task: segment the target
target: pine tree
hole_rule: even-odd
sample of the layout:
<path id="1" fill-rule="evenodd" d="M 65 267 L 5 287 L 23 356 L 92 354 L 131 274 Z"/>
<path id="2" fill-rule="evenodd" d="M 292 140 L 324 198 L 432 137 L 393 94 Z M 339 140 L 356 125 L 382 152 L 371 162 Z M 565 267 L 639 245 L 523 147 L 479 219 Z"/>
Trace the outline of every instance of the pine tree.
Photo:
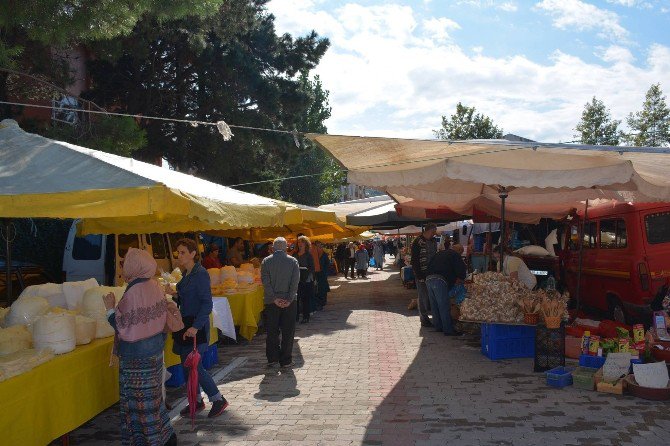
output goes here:
<path id="1" fill-rule="evenodd" d="M 586 103 L 582 115 L 581 120 L 574 129 L 578 132 L 575 137 L 580 138 L 581 144 L 598 145 L 610 145 L 615 146 L 620 144 L 621 133 L 618 128 L 621 122 L 618 120 L 612 120 L 609 111 L 605 106 L 603 102 L 593 97 L 591 101 Z"/>
<path id="2" fill-rule="evenodd" d="M 498 128 L 489 117 L 481 114 L 475 113 L 475 107 L 468 107 L 459 102 L 456 107 L 456 113 L 449 118 L 442 116 L 442 128 L 432 131 L 437 139 L 452 140 L 485 139 L 497 139 L 501 138 L 503 134 L 502 129 Z"/>
<path id="3" fill-rule="evenodd" d="M 670 110 L 667 105 L 659 84 L 653 84 L 647 92 L 642 110 L 629 115 L 627 122 L 631 130 L 631 136 L 626 140 L 632 145 L 637 146 L 662 147 L 670 145 Z"/>

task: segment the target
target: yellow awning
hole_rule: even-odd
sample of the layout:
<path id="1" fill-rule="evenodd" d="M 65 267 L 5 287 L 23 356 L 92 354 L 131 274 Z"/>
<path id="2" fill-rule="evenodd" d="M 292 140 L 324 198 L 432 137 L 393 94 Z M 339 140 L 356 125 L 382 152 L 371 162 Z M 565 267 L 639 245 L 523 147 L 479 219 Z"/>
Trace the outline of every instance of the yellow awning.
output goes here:
<path id="1" fill-rule="evenodd" d="M 0 215 L 7 217 L 81 218 L 80 233 L 121 233 L 199 231 L 260 227 L 282 226 L 286 217 L 286 206 L 274 200 L 223 186 L 189 175 L 132 159 L 90 149 L 24 132 L 14 120 L 4 120 L 0 125 Z"/>

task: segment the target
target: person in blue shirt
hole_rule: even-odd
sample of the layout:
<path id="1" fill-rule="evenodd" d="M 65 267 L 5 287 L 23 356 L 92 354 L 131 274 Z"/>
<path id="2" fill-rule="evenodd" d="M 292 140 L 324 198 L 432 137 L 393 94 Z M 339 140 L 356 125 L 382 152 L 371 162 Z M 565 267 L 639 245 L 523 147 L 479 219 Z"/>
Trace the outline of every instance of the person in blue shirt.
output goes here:
<path id="1" fill-rule="evenodd" d="M 179 240 L 175 246 L 178 254 L 177 263 L 183 273 L 183 277 L 177 285 L 176 293 L 172 292 L 169 287 L 165 288 L 167 292 L 175 297 L 181 313 L 185 329 L 179 332 L 173 333 L 174 341 L 173 352 L 181 357 L 183 365 L 188 355 L 193 349 L 193 337 L 196 338 L 198 351 L 203 356 L 209 346 L 210 316 L 213 306 L 210 281 L 210 277 L 206 269 L 198 262 L 199 258 L 196 241 L 184 238 Z M 212 404 L 208 417 L 212 418 L 221 415 L 229 405 L 227 401 L 222 395 L 209 373 L 205 370 L 201 361 L 198 366 L 199 385 L 204 390 Z M 196 408 L 196 412 L 204 410 L 206 404 L 200 398 Z M 187 416 L 190 410 L 188 406 L 181 411 L 181 416 Z"/>

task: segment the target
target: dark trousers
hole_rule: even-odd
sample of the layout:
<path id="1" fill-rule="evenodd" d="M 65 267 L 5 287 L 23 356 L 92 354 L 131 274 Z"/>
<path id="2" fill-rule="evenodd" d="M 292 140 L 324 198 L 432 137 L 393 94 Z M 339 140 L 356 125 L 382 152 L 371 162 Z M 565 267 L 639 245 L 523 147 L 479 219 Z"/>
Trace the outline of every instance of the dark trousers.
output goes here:
<path id="1" fill-rule="evenodd" d="M 264 313 L 267 332 L 266 341 L 266 356 L 269 363 L 278 362 L 282 365 L 290 364 L 292 360 L 292 353 L 296 323 L 297 303 L 295 300 L 286 308 L 281 308 L 273 304 L 266 304 Z M 279 340 L 281 332 L 281 342 Z"/>
<path id="2" fill-rule="evenodd" d="M 314 297 L 314 282 L 299 282 L 297 297 L 298 295 L 298 302 L 304 319 L 309 319 L 310 314 L 311 310 L 311 304 Z M 296 319 L 299 317 L 296 313 Z"/>
<path id="3" fill-rule="evenodd" d="M 356 270 L 358 277 L 361 277 L 365 278 L 366 276 L 366 272 L 368 272 L 364 269 L 358 269 Z"/>
<path id="4" fill-rule="evenodd" d="M 348 274 L 349 270 L 351 271 L 351 278 L 353 279 L 355 276 L 355 262 L 356 264 L 355 258 L 348 258 L 347 261 L 345 271 L 345 278 Z"/>

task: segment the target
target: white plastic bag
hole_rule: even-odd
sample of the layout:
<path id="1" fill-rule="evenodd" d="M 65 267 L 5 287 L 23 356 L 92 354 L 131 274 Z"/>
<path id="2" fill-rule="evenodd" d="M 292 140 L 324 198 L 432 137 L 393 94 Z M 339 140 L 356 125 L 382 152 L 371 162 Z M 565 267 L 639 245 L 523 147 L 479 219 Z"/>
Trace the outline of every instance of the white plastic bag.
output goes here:
<path id="1" fill-rule="evenodd" d="M 547 256 L 551 254 L 544 248 L 540 246 L 534 245 L 531 245 L 520 248 L 514 252 L 524 255 Z"/>
<path id="2" fill-rule="evenodd" d="M 125 291 L 125 287 L 117 287 L 99 286 L 86 290 L 84 293 L 81 304 L 81 314 L 96 319 L 94 318 L 102 317 L 106 319 L 106 309 L 102 297 L 111 292 L 115 294 L 116 302 L 117 304 Z"/>
<path id="3" fill-rule="evenodd" d="M 25 297 L 20 297 L 11 305 L 9 313 L 7 314 L 5 322 L 8 327 L 16 325 L 26 325 L 29 330 L 37 318 L 45 314 L 49 311 L 49 306 L 48 302 L 45 298 L 36 296 L 27 296 Z"/>
<path id="4" fill-rule="evenodd" d="M 84 316 L 79 315 L 75 316 L 76 332 L 76 345 L 82 345 L 90 343 L 94 339 L 96 338 L 97 324 L 97 320 Z"/>
<path id="5" fill-rule="evenodd" d="M 107 317 L 103 315 L 104 316 L 99 316 L 95 318 L 96 324 L 96 329 L 95 338 L 97 339 L 106 338 L 114 335 L 115 333 L 114 329 L 109 323 Z"/>
<path id="6" fill-rule="evenodd" d="M 221 270 L 221 283 L 225 282 L 227 280 L 231 279 L 237 282 L 237 270 L 232 266 L 224 266 Z"/>
<path id="7" fill-rule="evenodd" d="M 92 278 L 85 281 L 73 282 L 67 282 L 63 283 L 63 292 L 66 301 L 67 309 L 74 310 L 80 310 L 84 294 L 87 290 L 98 287 L 100 287 L 96 279 Z"/>
<path id="8" fill-rule="evenodd" d="M 216 286 L 220 284 L 221 282 L 221 270 L 218 268 L 211 268 L 206 270 L 209 273 L 211 286 Z"/>
<path id="9" fill-rule="evenodd" d="M 76 320 L 74 315 L 67 313 L 61 313 L 57 314 L 51 313 L 40 317 L 35 322 L 33 328 L 33 344 L 36 350 L 45 349 L 49 349 L 55 354 L 62 354 L 67 353 L 75 349 L 76 343 Z"/>

